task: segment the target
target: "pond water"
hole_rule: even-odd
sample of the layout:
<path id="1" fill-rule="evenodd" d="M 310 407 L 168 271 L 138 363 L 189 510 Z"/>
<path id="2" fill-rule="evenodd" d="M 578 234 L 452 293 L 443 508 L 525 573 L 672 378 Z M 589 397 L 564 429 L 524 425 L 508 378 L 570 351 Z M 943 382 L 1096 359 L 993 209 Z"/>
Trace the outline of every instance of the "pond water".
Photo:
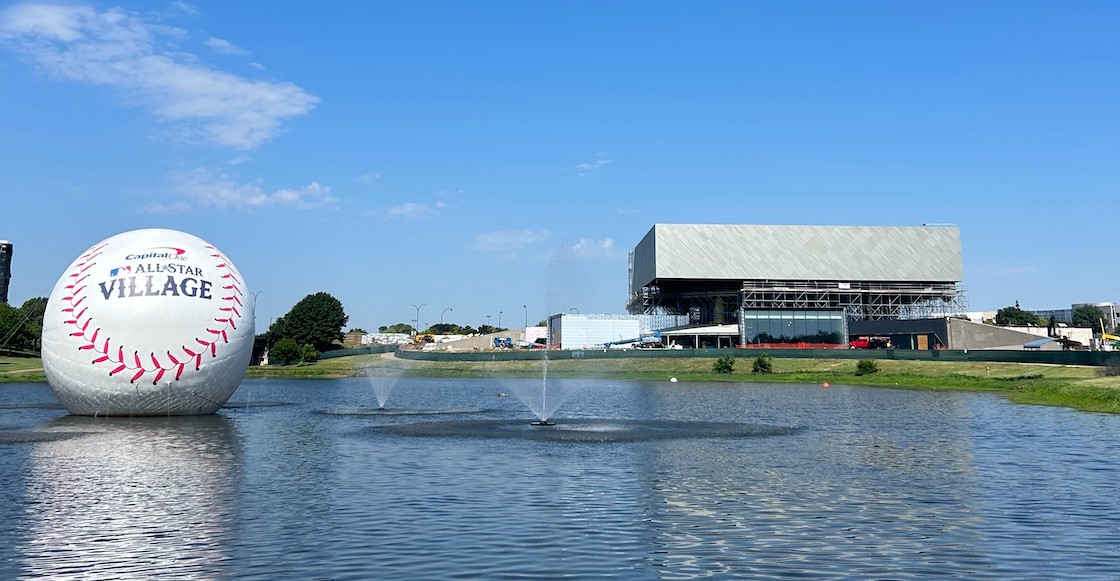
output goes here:
<path id="1" fill-rule="evenodd" d="M 361 380 L 245 381 L 219 415 L 204 417 L 78 418 L 58 408 L 46 384 L 0 384 L 0 578 L 167 579 L 591 579 L 785 578 L 832 579 L 1116 579 L 1120 570 L 1120 417 L 1009 403 L 996 396 L 838 386 L 549 380 L 550 397 L 566 397 L 548 427 L 529 427 L 536 418 L 513 392 L 538 388 L 542 381 L 399 379 L 382 410 L 369 381 Z"/>

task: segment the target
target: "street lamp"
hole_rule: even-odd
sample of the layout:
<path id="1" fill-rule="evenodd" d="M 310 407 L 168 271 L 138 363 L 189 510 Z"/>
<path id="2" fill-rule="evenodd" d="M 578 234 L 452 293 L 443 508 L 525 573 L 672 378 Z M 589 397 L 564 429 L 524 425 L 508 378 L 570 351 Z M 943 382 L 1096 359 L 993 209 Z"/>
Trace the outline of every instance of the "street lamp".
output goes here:
<path id="1" fill-rule="evenodd" d="M 524 326 L 526 330 L 528 328 L 527 317 L 527 305 L 523 305 L 525 320 L 525 324 Z"/>
<path id="2" fill-rule="evenodd" d="M 489 314 L 486 315 L 487 319 L 487 327 L 490 327 L 490 319 L 491 315 Z"/>
<path id="3" fill-rule="evenodd" d="M 416 317 L 414 320 L 414 334 L 419 332 L 419 313 L 421 308 L 427 304 L 423 304 L 418 305 L 412 304 L 412 305 L 416 310 Z"/>
<path id="4" fill-rule="evenodd" d="M 572 307 L 571 309 L 570 307 L 570 312 L 577 314 L 580 314 L 578 308 Z"/>
<path id="5" fill-rule="evenodd" d="M 444 314 L 448 311 L 453 311 L 453 309 L 449 307 L 444 309 L 441 313 L 440 321 L 441 325 L 444 323 Z"/>
<path id="6" fill-rule="evenodd" d="M 498 328 L 501 329 L 502 327 L 501 322 L 502 312 L 504 312 L 500 310 L 499 312 L 498 319 Z"/>
<path id="7" fill-rule="evenodd" d="M 263 293 L 263 290 L 264 289 L 249 293 L 253 295 L 254 323 L 255 321 L 256 311 L 257 297 L 262 291 Z"/>

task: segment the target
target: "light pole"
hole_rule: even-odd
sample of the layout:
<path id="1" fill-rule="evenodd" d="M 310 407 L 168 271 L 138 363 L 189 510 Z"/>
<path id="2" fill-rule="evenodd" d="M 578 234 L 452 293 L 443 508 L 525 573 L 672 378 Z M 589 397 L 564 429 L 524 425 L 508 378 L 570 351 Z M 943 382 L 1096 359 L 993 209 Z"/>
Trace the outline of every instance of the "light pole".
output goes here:
<path id="1" fill-rule="evenodd" d="M 264 290 L 259 290 L 257 291 L 249 293 L 252 294 L 253 298 L 254 320 L 254 326 L 255 324 L 256 307 L 257 301 L 257 296 Z"/>
<path id="2" fill-rule="evenodd" d="M 423 304 L 418 305 L 412 304 L 412 305 L 416 310 L 416 317 L 414 320 L 414 334 L 417 334 L 419 330 L 418 325 L 419 327 L 419 313 L 421 308 L 427 304 Z"/>
<path id="3" fill-rule="evenodd" d="M 525 320 L 524 318 L 525 324 L 524 326 L 526 330 L 528 328 L 527 309 L 527 305 L 523 305 Z"/>
<path id="4" fill-rule="evenodd" d="M 578 308 L 572 307 L 571 309 L 570 307 L 570 312 L 574 313 L 575 314 L 580 314 Z"/>
<path id="5" fill-rule="evenodd" d="M 491 315 L 489 314 L 486 315 L 487 319 L 487 324 L 486 322 L 487 327 L 490 327 L 490 319 Z"/>
<path id="6" fill-rule="evenodd" d="M 502 326 L 501 323 L 501 319 L 503 311 L 500 310 L 499 312 L 498 319 L 498 327 L 500 330 Z"/>
<path id="7" fill-rule="evenodd" d="M 449 307 L 444 309 L 441 313 L 440 321 L 441 325 L 444 323 L 444 314 L 448 311 L 453 311 L 453 309 Z"/>

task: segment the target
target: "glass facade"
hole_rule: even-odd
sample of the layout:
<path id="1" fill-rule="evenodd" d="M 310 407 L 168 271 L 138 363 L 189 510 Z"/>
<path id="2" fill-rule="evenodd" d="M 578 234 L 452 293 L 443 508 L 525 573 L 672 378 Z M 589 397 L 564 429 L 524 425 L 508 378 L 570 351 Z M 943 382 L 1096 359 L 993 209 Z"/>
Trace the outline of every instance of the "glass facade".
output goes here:
<path id="1" fill-rule="evenodd" d="M 742 344 L 763 343 L 811 343 L 842 344 L 847 342 L 846 316 L 841 311 L 789 310 L 743 310 L 740 314 L 740 331 Z"/>

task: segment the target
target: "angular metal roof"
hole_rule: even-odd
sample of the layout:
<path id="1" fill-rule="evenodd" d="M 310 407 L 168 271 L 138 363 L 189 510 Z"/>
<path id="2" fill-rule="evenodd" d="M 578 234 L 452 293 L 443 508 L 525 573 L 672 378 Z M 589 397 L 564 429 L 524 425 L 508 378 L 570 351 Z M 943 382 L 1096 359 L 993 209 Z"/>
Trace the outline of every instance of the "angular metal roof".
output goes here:
<path id="1" fill-rule="evenodd" d="M 655 224 L 635 248 L 633 258 L 633 286 L 639 288 L 657 279 L 800 280 L 933 282 L 958 282 L 964 279 L 959 228 L 943 226 L 899 227 L 877 226 L 818 226 L 695 224 Z"/>

